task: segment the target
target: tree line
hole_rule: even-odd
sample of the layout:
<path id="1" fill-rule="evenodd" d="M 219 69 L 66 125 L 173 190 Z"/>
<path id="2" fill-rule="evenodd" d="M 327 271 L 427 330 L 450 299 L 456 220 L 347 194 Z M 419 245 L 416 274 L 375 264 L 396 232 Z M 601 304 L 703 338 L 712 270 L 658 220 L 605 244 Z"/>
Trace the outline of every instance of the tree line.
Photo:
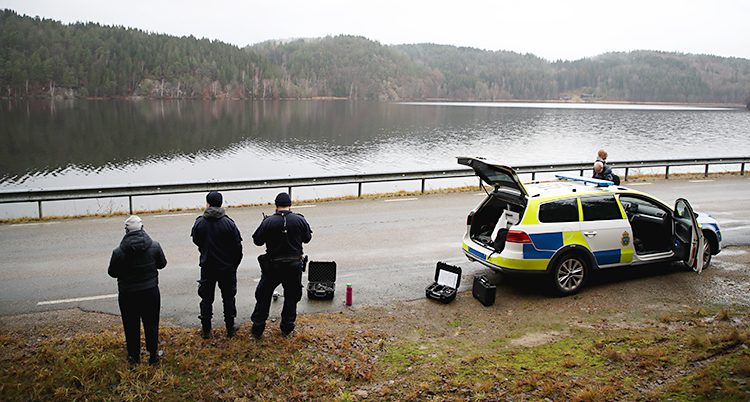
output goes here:
<path id="1" fill-rule="evenodd" d="M 573 61 L 550 61 L 528 54 L 432 44 L 386 45 L 361 37 L 343 35 L 323 38 L 264 42 L 243 48 L 217 41 L 150 33 L 137 29 L 88 23 L 63 24 L 52 20 L 22 16 L 11 10 L 1 10 L 0 18 L 0 95 L 6 97 L 109 97 L 274 99 L 331 97 L 353 99 L 399 100 L 539 100 L 745 103 L 750 102 L 750 60 L 715 56 L 652 51 L 615 52 Z"/>

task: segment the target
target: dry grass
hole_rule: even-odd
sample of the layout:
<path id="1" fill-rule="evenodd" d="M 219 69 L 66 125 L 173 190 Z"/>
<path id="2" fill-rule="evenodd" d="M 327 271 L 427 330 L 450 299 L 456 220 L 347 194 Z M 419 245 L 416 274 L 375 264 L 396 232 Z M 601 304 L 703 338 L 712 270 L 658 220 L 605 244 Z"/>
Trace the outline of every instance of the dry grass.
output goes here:
<path id="1" fill-rule="evenodd" d="M 68 328 L 55 332 L 62 324 L 59 318 L 41 330 L 38 324 L 9 331 L 6 320 L 0 330 L 0 401 L 51 400 L 313 400 L 576 400 L 580 401 L 673 399 L 678 400 L 749 400 L 750 384 L 743 382 L 750 374 L 750 355 L 746 324 L 750 311 L 732 309 L 733 321 L 712 320 L 699 327 L 704 318 L 694 318 L 692 312 L 671 312 L 675 318 L 667 332 L 658 320 L 638 323 L 634 328 L 608 327 L 570 329 L 569 335 L 541 345 L 524 347 L 501 344 L 483 331 L 470 332 L 486 323 L 486 317 L 463 315 L 459 324 L 467 331 L 455 337 L 455 319 L 441 321 L 448 331 L 438 336 L 428 330 L 417 335 L 416 327 L 427 327 L 434 317 L 425 316 L 414 323 L 414 316 L 385 318 L 382 310 L 365 308 L 357 312 L 301 315 L 297 335 L 283 339 L 276 328 L 270 326 L 263 340 L 250 339 L 246 324 L 234 339 L 224 338 L 218 330 L 210 340 L 200 339 L 197 328 L 162 327 L 160 348 L 166 351 L 160 367 L 143 364 L 131 369 L 126 363 L 122 332 L 115 320 L 102 320 L 96 329 L 71 334 Z M 539 327 L 518 328 L 525 333 L 539 331 Z"/>

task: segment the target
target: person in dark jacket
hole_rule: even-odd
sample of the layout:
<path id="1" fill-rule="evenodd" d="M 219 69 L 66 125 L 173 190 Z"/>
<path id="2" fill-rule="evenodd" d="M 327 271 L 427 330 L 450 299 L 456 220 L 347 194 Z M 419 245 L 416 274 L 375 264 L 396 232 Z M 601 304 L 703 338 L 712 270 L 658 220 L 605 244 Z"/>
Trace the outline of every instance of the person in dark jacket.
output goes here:
<path id="1" fill-rule="evenodd" d="M 167 264 L 165 256 L 158 242 L 152 240 L 143 229 L 142 219 L 135 215 L 129 217 L 125 222 L 125 234 L 118 248 L 113 251 L 107 273 L 113 278 L 117 278 L 118 286 L 118 300 L 124 328 L 128 358 L 128 363 L 135 364 L 140 363 L 140 328 L 142 320 L 144 329 L 147 350 L 150 354 L 149 363 L 154 364 L 159 362 L 158 350 L 158 338 L 160 307 L 160 294 L 158 286 L 158 270 L 164 268 Z"/>
<path id="2" fill-rule="evenodd" d="M 620 185 L 620 179 L 618 175 L 614 174 L 611 168 L 607 163 L 608 153 L 603 149 L 599 149 L 597 153 L 597 158 L 594 164 L 593 178 L 604 180 L 612 181 L 616 185 Z"/>
<path id="3" fill-rule="evenodd" d="M 252 325 L 252 335 L 257 338 L 261 337 L 264 331 L 274 290 L 280 284 L 284 287 L 284 303 L 281 315 L 280 328 L 283 336 L 287 336 L 295 329 L 296 307 L 302 295 L 302 287 L 301 278 L 304 267 L 303 256 L 303 243 L 310 243 L 312 232 L 308 223 L 302 215 L 291 212 L 291 197 L 286 193 L 279 193 L 275 200 L 276 210 L 274 214 L 265 218 L 254 233 L 253 238 L 254 244 L 258 246 L 266 245 L 266 254 L 258 257 L 261 268 L 261 278 L 255 292 L 256 305 L 251 317 Z"/>
<path id="4" fill-rule="evenodd" d="M 222 295 L 224 318 L 228 337 L 232 337 L 236 334 L 235 319 L 237 313 L 236 309 L 235 298 L 237 291 L 237 269 L 242 259 L 242 238 L 240 232 L 234 222 L 221 207 L 223 200 L 221 193 L 213 191 L 206 196 L 207 206 L 202 216 L 197 218 L 192 229 L 191 236 L 194 244 L 198 246 L 200 253 L 200 276 L 198 294 L 201 298 L 200 307 L 200 317 L 202 328 L 201 334 L 204 339 L 210 338 L 211 330 L 212 310 L 217 282 Z"/>
<path id="5" fill-rule="evenodd" d="M 610 168 L 600 161 L 597 160 L 594 164 L 594 171 L 593 178 L 602 180 L 613 181 L 613 175 Z"/>

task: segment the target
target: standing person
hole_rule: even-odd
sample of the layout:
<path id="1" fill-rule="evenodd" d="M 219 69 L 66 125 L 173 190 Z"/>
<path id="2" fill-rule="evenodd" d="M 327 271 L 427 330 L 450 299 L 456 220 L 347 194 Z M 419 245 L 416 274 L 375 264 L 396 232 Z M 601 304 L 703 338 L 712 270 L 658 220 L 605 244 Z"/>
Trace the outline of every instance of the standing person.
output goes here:
<path id="1" fill-rule="evenodd" d="M 613 176 L 611 170 L 605 164 L 598 160 L 594 164 L 594 171 L 593 178 L 602 180 L 613 181 Z"/>
<path id="2" fill-rule="evenodd" d="M 614 174 L 607 162 L 608 153 L 603 149 L 599 149 L 597 152 L 597 158 L 594 164 L 594 173 L 593 178 L 594 178 L 612 181 L 616 185 L 620 185 L 620 179 L 618 175 Z M 601 170 L 598 171 L 597 168 L 598 164 L 601 164 Z"/>
<path id="3" fill-rule="evenodd" d="M 198 294 L 201 298 L 200 307 L 201 335 L 205 340 L 211 336 L 211 330 L 212 310 L 216 286 L 218 282 L 222 297 L 224 318 L 227 333 L 227 337 L 233 337 L 236 332 L 235 322 L 236 312 L 235 298 L 237 291 L 237 269 L 242 259 L 242 237 L 236 225 L 221 206 L 223 202 L 223 197 L 219 192 L 213 191 L 206 195 L 207 204 L 204 213 L 196 219 L 191 234 L 194 244 L 198 246 L 200 253 L 200 276 Z"/>
<path id="4" fill-rule="evenodd" d="M 261 269 L 261 279 L 255 291 L 256 305 L 251 317 L 252 325 L 252 335 L 258 339 L 262 336 L 268 316 L 274 290 L 280 283 L 284 290 L 284 303 L 281 315 L 280 328 L 283 336 L 287 336 L 295 329 L 296 311 L 297 304 L 302 296 L 302 287 L 301 278 L 304 267 L 303 256 L 303 243 L 310 243 L 312 232 L 308 223 L 302 215 L 291 212 L 291 197 L 286 193 L 279 193 L 275 199 L 276 210 L 274 214 L 265 218 L 253 234 L 253 242 L 258 246 L 266 245 L 266 254 L 258 257 Z"/>
<path id="5" fill-rule="evenodd" d="M 144 230 L 141 218 L 134 215 L 125 220 L 125 234 L 118 248 L 113 251 L 107 273 L 113 278 L 117 278 L 118 286 L 118 301 L 124 329 L 129 364 L 136 364 L 140 362 L 140 328 L 142 320 L 145 334 L 146 347 L 150 355 L 149 364 L 157 364 L 159 360 L 158 351 L 158 338 L 160 307 L 160 294 L 158 286 L 158 270 L 164 268 L 167 264 L 165 256 L 158 242 L 152 240 Z"/>

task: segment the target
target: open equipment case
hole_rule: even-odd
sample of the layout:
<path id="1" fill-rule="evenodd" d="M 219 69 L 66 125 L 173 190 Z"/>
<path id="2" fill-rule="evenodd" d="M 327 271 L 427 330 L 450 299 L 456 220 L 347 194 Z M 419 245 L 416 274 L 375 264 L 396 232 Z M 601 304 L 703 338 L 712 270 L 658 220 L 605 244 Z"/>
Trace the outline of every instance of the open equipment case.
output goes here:
<path id="1" fill-rule="evenodd" d="M 449 303 L 455 299 L 457 290 L 460 284 L 462 272 L 461 268 L 456 266 L 450 265 L 443 262 L 438 262 L 436 267 L 435 276 L 435 282 L 428 286 L 425 291 L 427 299 L 428 298 L 436 300 L 446 304 Z"/>
<path id="2" fill-rule="evenodd" d="M 310 261 L 308 267 L 308 276 L 307 295 L 308 299 L 327 300 L 331 300 L 334 298 L 336 275 L 336 262 Z"/>

